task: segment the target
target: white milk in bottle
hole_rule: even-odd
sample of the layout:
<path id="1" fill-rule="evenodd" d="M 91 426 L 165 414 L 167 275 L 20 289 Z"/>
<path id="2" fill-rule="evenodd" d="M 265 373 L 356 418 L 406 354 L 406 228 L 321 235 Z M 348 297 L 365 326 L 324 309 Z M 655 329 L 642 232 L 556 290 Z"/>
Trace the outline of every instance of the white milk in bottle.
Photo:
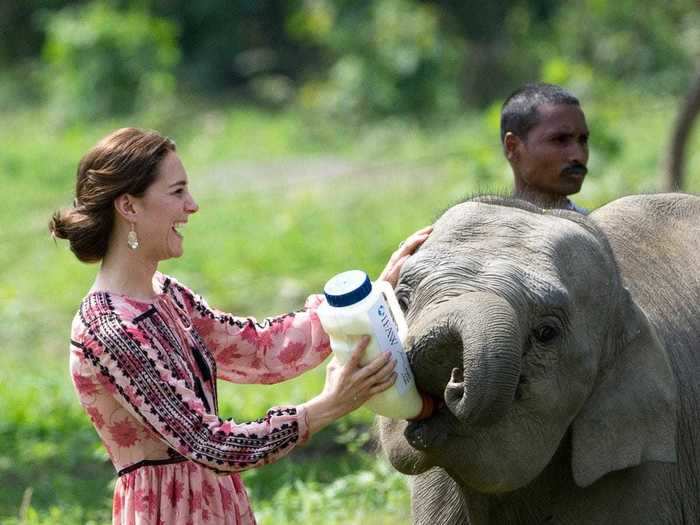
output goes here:
<path id="1" fill-rule="evenodd" d="M 365 405 L 377 414 L 396 419 L 421 419 L 429 416 L 433 408 L 432 398 L 417 391 L 412 372 L 403 345 L 407 330 L 405 319 L 389 283 L 383 281 L 371 282 L 364 271 L 352 270 L 336 275 L 327 282 L 324 289 L 327 302 L 319 307 L 318 314 L 323 327 L 330 337 L 330 345 L 337 359 L 343 364 L 347 362 L 363 335 L 370 335 L 371 339 L 365 351 L 361 364 L 366 364 L 382 352 L 390 352 L 395 362 L 396 381 L 389 389 L 372 397 Z"/>

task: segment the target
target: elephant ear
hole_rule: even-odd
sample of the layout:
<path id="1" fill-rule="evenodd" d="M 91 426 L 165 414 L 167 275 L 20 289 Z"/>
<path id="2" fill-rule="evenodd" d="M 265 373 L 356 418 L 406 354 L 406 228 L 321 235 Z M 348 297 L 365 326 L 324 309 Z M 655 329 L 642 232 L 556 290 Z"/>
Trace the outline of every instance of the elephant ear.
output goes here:
<path id="1" fill-rule="evenodd" d="M 667 352 L 645 314 L 625 288 L 623 304 L 624 327 L 622 331 L 622 341 L 616 341 L 616 354 L 608 363 L 608 369 L 601 370 L 597 385 L 572 424 L 572 469 L 576 484 L 581 487 L 588 486 L 609 472 L 635 466 L 647 461 L 676 462 L 676 428 L 678 401 L 676 384 Z"/>

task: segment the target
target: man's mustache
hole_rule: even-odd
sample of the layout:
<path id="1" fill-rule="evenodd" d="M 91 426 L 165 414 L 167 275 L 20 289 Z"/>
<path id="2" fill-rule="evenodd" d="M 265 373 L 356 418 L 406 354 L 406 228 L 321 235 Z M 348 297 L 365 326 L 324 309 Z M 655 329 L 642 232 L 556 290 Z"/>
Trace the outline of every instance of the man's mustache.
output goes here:
<path id="1" fill-rule="evenodd" d="M 586 166 L 579 163 L 575 163 L 565 167 L 562 171 L 560 175 L 586 175 L 588 171 Z"/>

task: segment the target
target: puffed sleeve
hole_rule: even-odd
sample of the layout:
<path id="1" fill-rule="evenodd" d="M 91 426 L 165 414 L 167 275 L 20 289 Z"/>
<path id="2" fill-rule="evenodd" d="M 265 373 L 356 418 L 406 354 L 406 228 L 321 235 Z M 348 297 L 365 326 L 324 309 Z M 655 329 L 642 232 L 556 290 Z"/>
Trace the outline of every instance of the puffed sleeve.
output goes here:
<path id="1" fill-rule="evenodd" d="M 95 372 L 115 386 L 114 395 L 118 402 L 183 456 L 217 471 L 241 471 L 274 461 L 290 452 L 295 446 L 308 438 L 307 414 L 302 407 L 284 406 L 271 408 L 264 417 L 256 421 L 238 424 L 221 418 L 205 409 L 202 402 L 183 380 L 175 377 L 162 350 L 150 340 L 147 333 L 115 314 L 102 315 L 92 323 L 83 345 L 86 355 L 95 368 Z"/>
<path id="2" fill-rule="evenodd" d="M 319 294 L 308 297 L 303 310 L 276 317 L 268 318 L 260 322 L 251 317 L 239 317 L 211 308 L 204 299 L 173 280 L 173 284 L 177 289 L 190 314 L 194 326 L 216 360 L 218 377 L 236 383 L 272 384 L 295 377 L 323 362 L 330 353 L 329 339 L 322 327 L 316 309 L 325 300 Z"/>

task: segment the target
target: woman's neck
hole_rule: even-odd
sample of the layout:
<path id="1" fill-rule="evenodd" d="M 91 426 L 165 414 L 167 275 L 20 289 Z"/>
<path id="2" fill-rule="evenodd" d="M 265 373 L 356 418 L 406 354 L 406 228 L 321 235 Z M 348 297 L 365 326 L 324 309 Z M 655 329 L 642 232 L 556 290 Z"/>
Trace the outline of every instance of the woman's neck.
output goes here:
<path id="1" fill-rule="evenodd" d="M 141 249 L 132 250 L 124 243 L 124 247 L 119 244 L 110 245 L 93 285 L 91 291 L 106 291 L 121 294 L 135 299 L 148 301 L 154 299 L 157 294 L 153 286 L 153 277 L 157 269 L 158 263 L 147 258 Z"/>

